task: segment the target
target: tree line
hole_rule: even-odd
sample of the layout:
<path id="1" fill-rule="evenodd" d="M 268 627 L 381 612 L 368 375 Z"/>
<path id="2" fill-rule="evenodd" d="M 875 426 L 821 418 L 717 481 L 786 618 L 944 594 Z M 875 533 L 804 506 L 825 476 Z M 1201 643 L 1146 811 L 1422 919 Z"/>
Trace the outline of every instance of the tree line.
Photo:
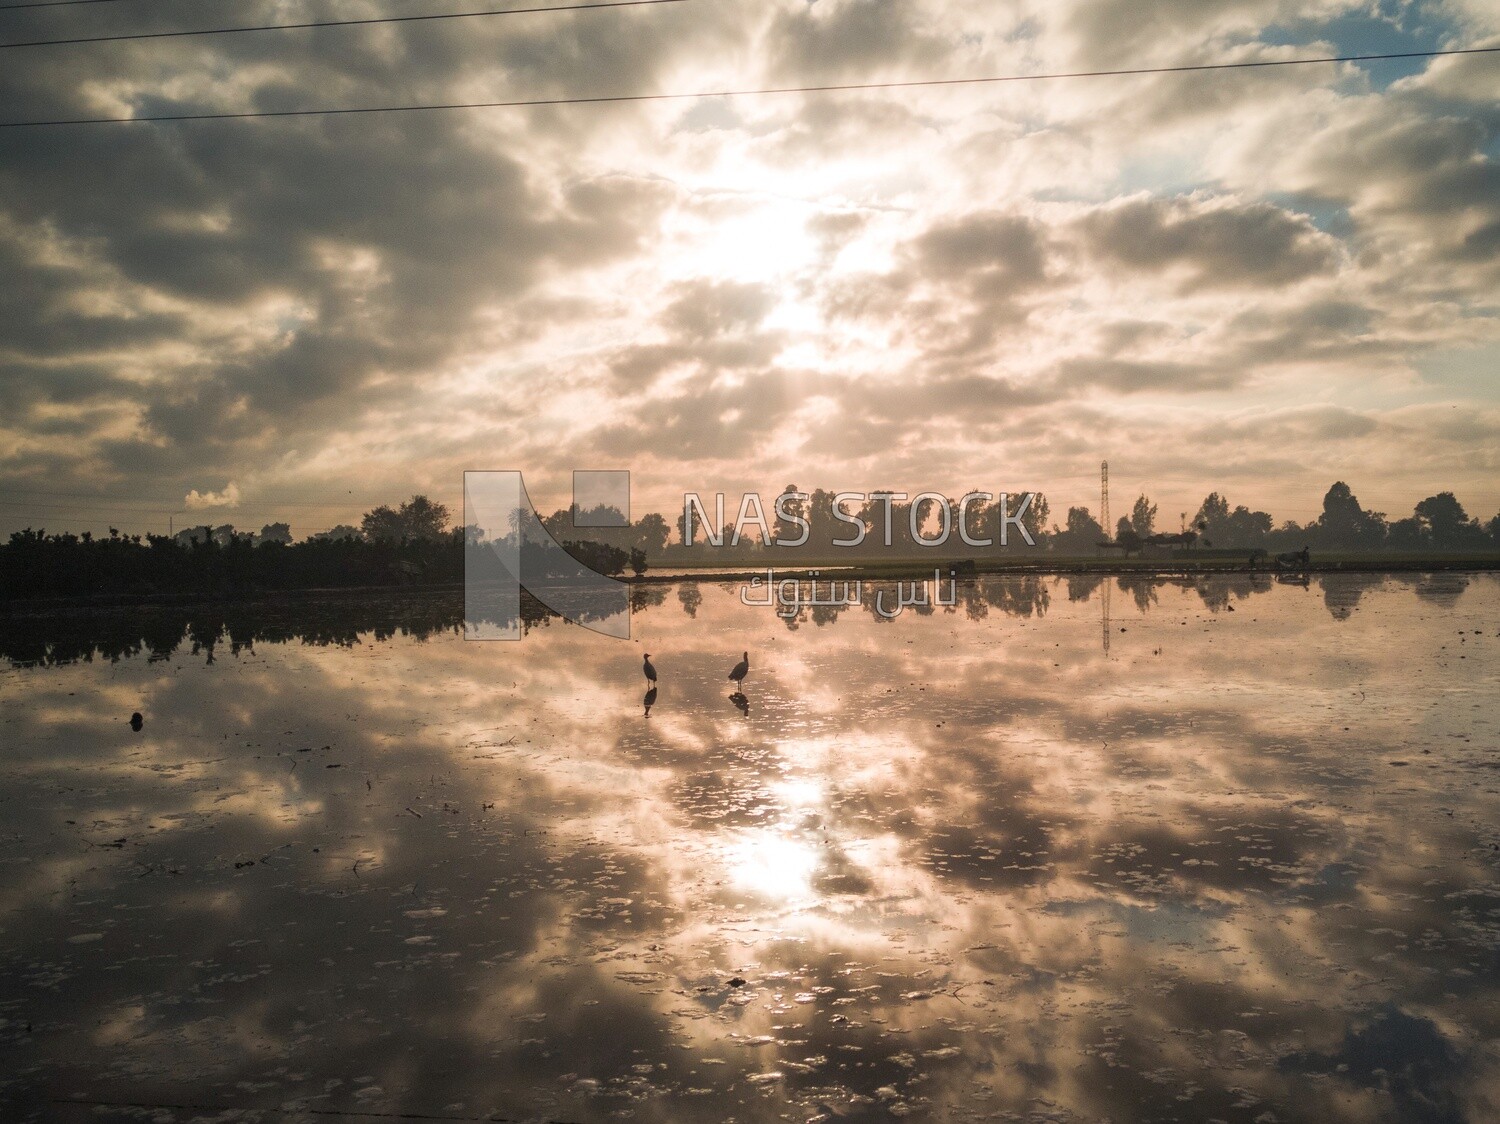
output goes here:
<path id="1" fill-rule="evenodd" d="M 1347 483 L 1338 480 L 1324 494 L 1321 515 L 1303 525 L 1289 519 L 1277 526 L 1270 513 L 1231 505 L 1220 492 L 1209 493 L 1187 524 L 1190 546 L 1211 549 L 1245 549 L 1290 550 L 1306 547 L 1312 550 L 1356 553 L 1382 551 L 1457 553 L 1500 550 L 1500 513 L 1484 524 L 1469 515 L 1453 492 L 1441 492 L 1417 502 L 1411 515 L 1390 521 L 1386 514 L 1363 508 Z M 1051 547 L 1073 554 L 1103 540 L 1103 529 L 1086 507 L 1070 507 L 1064 528 L 1054 527 Z M 1160 535 L 1157 525 L 1158 508 L 1143 494 L 1134 502 L 1130 515 L 1120 517 L 1111 542 L 1139 547 Z"/>
<path id="2" fill-rule="evenodd" d="M 1048 498 L 1037 492 L 1023 510 L 1020 494 L 1010 496 L 1004 514 L 997 498 L 985 503 L 930 497 L 915 501 L 880 492 L 834 516 L 835 494 L 821 489 L 783 504 L 763 535 L 756 529 L 721 547 L 683 544 L 684 519 L 678 516 L 675 537 L 665 516 L 652 512 L 633 522 L 613 508 L 555 510 L 522 535 L 522 571 L 528 576 L 562 575 L 577 561 L 604 575 L 643 574 L 650 565 L 763 565 L 1040 555 L 1093 556 L 1112 545 L 1140 550 L 1160 536 L 1157 505 L 1141 494 L 1109 535 L 1089 508 L 1070 506 L 1062 523 L 1051 522 Z M 447 506 L 419 494 L 395 507 L 381 506 L 365 513 L 359 526 L 344 525 L 295 541 L 288 523 L 271 523 L 252 533 L 225 524 L 191 527 L 171 536 L 56 534 L 26 528 L 0 544 L 0 599 L 103 594 L 239 594 L 247 591 L 461 583 L 468 563 L 492 557 L 490 536 L 481 528 L 456 526 Z M 1451 491 L 1419 501 L 1410 516 L 1397 519 L 1363 508 L 1347 484 L 1337 481 L 1325 493 L 1321 515 L 1303 525 L 1289 519 L 1278 526 L 1269 513 L 1231 504 L 1217 491 L 1206 496 L 1183 533 L 1165 532 L 1179 550 L 1311 550 L 1343 552 L 1479 552 L 1500 550 L 1500 514 L 1485 523 L 1471 517 Z M 970 546 L 960 528 L 973 540 L 996 539 L 1001 514 L 1020 520 L 1034 546 L 1014 531 L 1006 548 Z M 864 528 L 865 538 L 857 548 L 833 545 L 852 536 L 851 519 Z M 924 547 L 947 521 L 951 532 L 941 547 Z M 513 519 L 505 535 L 519 535 L 520 521 Z M 804 537 L 800 547 L 775 546 Z M 782 495 L 803 495 L 790 485 Z"/>

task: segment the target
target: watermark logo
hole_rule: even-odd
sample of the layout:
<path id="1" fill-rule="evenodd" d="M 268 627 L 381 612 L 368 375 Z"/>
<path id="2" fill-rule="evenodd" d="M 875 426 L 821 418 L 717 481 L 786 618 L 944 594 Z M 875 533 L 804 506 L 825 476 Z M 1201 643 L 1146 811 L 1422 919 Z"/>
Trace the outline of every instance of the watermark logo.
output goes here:
<path id="1" fill-rule="evenodd" d="M 957 571 L 950 569 L 946 577 L 937 569 L 930 580 L 897 580 L 891 588 L 873 586 L 867 595 L 864 579 L 825 582 L 826 593 L 819 581 L 820 573 L 815 570 L 805 577 L 776 578 L 774 569 L 768 567 L 764 579 L 757 575 L 739 589 L 739 602 L 748 607 L 776 607 L 777 615 L 789 620 L 796 618 L 805 607 L 843 609 L 867 604 L 875 615 L 885 620 L 893 620 L 909 608 L 926 609 L 932 607 L 952 609 L 958 606 Z"/>
<path id="2" fill-rule="evenodd" d="M 628 470 L 574 472 L 572 506 L 544 520 L 534 509 L 520 471 L 471 471 L 464 474 L 465 566 L 465 638 L 477 640 L 520 640 L 527 624 L 555 614 L 600 634 L 625 639 L 630 637 L 631 586 L 614 578 L 629 563 L 639 575 L 645 573 L 649 539 L 640 532 L 653 519 L 656 550 L 666 546 L 667 525 L 660 515 L 648 516 L 634 529 L 630 519 L 631 483 Z M 724 493 L 712 494 L 712 515 L 701 493 L 686 492 L 679 526 L 684 563 L 699 567 L 753 559 L 813 557 L 830 548 L 857 549 L 870 561 L 949 547 L 949 554 L 1012 544 L 1036 546 L 1031 524 L 1045 517 L 1045 510 L 1033 513 L 1034 493 L 973 491 L 954 501 L 937 492 L 801 492 L 790 488 L 767 505 L 756 492 L 742 495 L 731 523 Z M 806 597 L 768 570 L 764 587 L 775 587 L 779 613 L 795 612 L 801 603 L 822 609 L 860 602 L 864 594 L 860 581 L 824 596 L 814 584 Z M 926 583 L 875 595 L 873 611 L 889 620 L 907 607 L 951 606 L 951 595 L 933 597 Z M 754 582 L 742 598 L 745 604 L 762 604 Z M 713 549 L 723 549 L 723 561 L 707 559 Z M 934 571 L 933 587 L 941 588 L 941 572 Z"/>
<path id="3" fill-rule="evenodd" d="M 891 549 L 898 535 L 917 547 L 933 549 L 945 546 L 956 532 L 966 546 L 980 550 L 996 545 L 984 526 L 991 514 L 998 519 L 998 545 L 1009 547 L 1013 528 L 1028 547 L 1037 545 L 1025 522 L 1036 494 L 1022 493 L 1013 507 L 1010 493 L 970 492 L 953 504 L 942 493 L 929 491 L 912 495 L 902 492 L 869 493 L 848 491 L 833 495 L 826 512 L 846 537 L 832 537 L 826 545 L 843 549 L 861 547 L 872 532 L 881 530 L 884 546 Z M 777 496 L 772 506 L 778 531 L 774 535 L 761 497 L 756 493 L 743 493 L 733 524 L 726 522 L 726 496 L 722 493 L 715 494 L 712 516 L 699 492 L 685 493 L 681 523 L 683 546 L 692 547 L 700 528 L 709 547 L 738 546 L 752 528 L 758 533 L 760 541 L 781 548 L 798 548 L 808 544 L 813 532 L 808 514 L 814 497 L 806 492 L 789 491 Z M 934 513 L 936 528 L 927 528 L 928 512 Z M 904 518 L 895 518 L 898 508 L 904 509 Z"/>
<path id="4" fill-rule="evenodd" d="M 553 613 L 602 635 L 625 639 L 630 637 L 629 587 L 569 552 L 537 514 L 520 471 L 469 471 L 464 474 L 465 572 L 464 639 L 486 641 L 513 641 L 522 639 L 527 609 L 521 598 L 523 589 L 539 604 L 538 617 Z M 585 535 L 590 530 L 630 526 L 630 475 L 628 471 L 574 471 L 572 527 Z M 616 549 L 595 542 L 567 543 L 576 553 L 586 556 Z"/>

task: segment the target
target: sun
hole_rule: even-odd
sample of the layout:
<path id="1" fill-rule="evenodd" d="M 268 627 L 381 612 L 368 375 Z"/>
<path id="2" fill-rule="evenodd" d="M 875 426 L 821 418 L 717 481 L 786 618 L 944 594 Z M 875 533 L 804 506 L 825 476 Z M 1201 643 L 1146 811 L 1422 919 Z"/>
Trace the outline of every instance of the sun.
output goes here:
<path id="1" fill-rule="evenodd" d="M 690 274 L 766 284 L 786 281 L 814 264 L 819 244 L 807 228 L 813 210 L 808 204 L 794 199 L 759 194 L 725 198 L 682 231 L 682 256 L 677 266 Z"/>

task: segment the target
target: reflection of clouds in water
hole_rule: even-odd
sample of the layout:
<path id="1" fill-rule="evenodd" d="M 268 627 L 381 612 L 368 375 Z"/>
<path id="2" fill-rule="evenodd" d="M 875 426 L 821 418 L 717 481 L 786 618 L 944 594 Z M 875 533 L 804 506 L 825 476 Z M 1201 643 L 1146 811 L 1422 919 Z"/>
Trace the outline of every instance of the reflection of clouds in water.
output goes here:
<path id="1" fill-rule="evenodd" d="M 340 647 L 258 641 L 231 660 L 121 663 L 13 673 L 4 682 L 8 717 L 6 914 L 28 919 L 2 937 L 8 1043 L 31 1021 L 39 1069 L 5 1088 L 35 1098 L 38 1086 L 155 1103 L 306 1104 L 317 1109 L 535 1114 L 590 1121 L 627 1107 L 643 1119 L 776 1119 L 783 1113 L 1030 1112 L 1041 1099 L 1078 1118 L 1379 1119 L 1379 1102 L 1482 1120 L 1494 1077 L 1495 821 L 1493 677 L 1496 580 L 1482 577 L 1446 606 L 1418 598 L 1406 582 L 1354 582 L 1358 613 L 1310 612 L 1301 588 L 1162 583 L 1106 661 L 1098 649 L 1096 605 L 1049 578 L 998 594 L 981 582 L 978 603 L 1034 612 L 914 615 L 886 625 L 860 612 L 790 637 L 772 614 L 742 608 L 730 587 L 703 586 L 695 620 L 665 596 L 635 620 L 665 684 L 649 722 L 640 713 L 639 650 L 560 625 L 509 646 L 463 644 L 447 629 L 373 645 L 327 622 Z M 747 647 L 757 670 L 756 702 L 746 720 L 724 703 L 723 662 Z M 1391 1025 L 1423 1027 L 1427 1042 L 1403 1064 L 1371 1012 L 1384 1002 Z M 138 705 L 150 720 L 138 736 L 119 719 Z M 1324 577 L 1324 603 L 1352 601 Z"/>

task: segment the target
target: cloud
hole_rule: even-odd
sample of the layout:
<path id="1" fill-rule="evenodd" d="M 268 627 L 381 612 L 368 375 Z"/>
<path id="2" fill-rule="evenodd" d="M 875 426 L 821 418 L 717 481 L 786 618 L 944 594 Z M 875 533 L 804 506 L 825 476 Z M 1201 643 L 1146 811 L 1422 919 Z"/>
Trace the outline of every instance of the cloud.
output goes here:
<path id="1" fill-rule="evenodd" d="M 925 63 L 941 63 L 948 54 L 951 38 L 936 30 L 932 7 L 889 0 L 825 0 L 818 4 L 779 5 L 765 32 L 764 46 L 771 58 L 771 72 L 792 82 L 829 82 L 857 75 L 862 79 L 884 67 L 903 67 Z"/>
<path id="2" fill-rule="evenodd" d="M 1331 271 L 1337 263 L 1336 243 L 1306 220 L 1271 204 L 1221 200 L 1132 198 L 1089 213 L 1078 223 L 1087 249 L 1101 259 L 1147 274 L 1181 273 L 1180 288 L 1283 286 Z"/>
<path id="3" fill-rule="evenodd" d="M 1429 358 L 1500 341 L 1500 238 L 1491 61 L 1444 59 L 1382 88 L 1357 66 L 577 107 L 62 130 L 0 130 L 0 484 L 169 498 L 209 480 L 256 480 L 256 498 L 424 490 L 455 502 L 459 470 L 501 456 L 549 480 L 598 457 L 641 463 L 668 504 L 682 474 L 769 488 L 819 472 L 857 486 L 932 469 L 971 483 L 1002 449 L 1033 478 L 1085 479 L 1114 442 L 1165 489 L 1191 476 L 1173 435 L 1202 429 L 1208 402 L 1233 419 L 1329 408 L 1378 428 L 1331 438 L 1309 423 L 1277 431 L 1282 461 L 1317 464 L 1326 443 L 1370 441 L 1410 409 L 1484 416 L 1497 392 L 1474 379 L 1460 398 L 1416 373 Z M 1237 0 L 979 5 L 947 0 L 778 0 L 764 5 L 704 5 L 116 45 L 107 50 L 18 52 L 0 79 L 8 118 L 473 100 L 971 76 L 1294 55 L 1320 49 L 1348 1 Z M 1464 44 L 1496 33 L 1493 14 L 1470 3 L 1417 4 L 1396 23 L 1433 23 Z M 1215 469 L 1272 489 L 1231 433 Z M 89 16 L 101 32 L 135 30 L 141 16 L 107 4 Z M 16 39 L 47 35 L 48 12 L 10 12 Z M 1433 453 L 1458 488 L 1479 472 Z M 1382 479 L 1398 488 L 1401 459 L 1375 455 Z"/>
<path id="4" fill-rule="evenodd" d="M 240 491 L 236 483 L 230 482 L 219 492 L 200 493 L 197 489 L 190 491 L 184 499 L 184 505 L 189 510 L 201 510 L 215 508 L 232 508 L 238 506 L 240 499 Z"/>
<path id="5" fill-rule="evenodd" d="M 1101 388 L 1123 394 L 1132 394 L 1151 391 L 1170 392 L 1221 390 L 1232 388 L 1241 378 L 1232 372 L 1206 365 L 1169 361 L 1146 362 L 1094 357 L 1076 357 L 1064 360 L 1058 365 L 1057 384 L 1069 388 Z"/>
<path id="6" fill-rule="evenodd" d="M 754 327 L 764 320 L 776 302 L 775 294 L 765 284 L 722 282 L 706 278 L 677 286 L 678 294 L 664 316 L 668 326 L 696 340 L 701 340 Z"/>

